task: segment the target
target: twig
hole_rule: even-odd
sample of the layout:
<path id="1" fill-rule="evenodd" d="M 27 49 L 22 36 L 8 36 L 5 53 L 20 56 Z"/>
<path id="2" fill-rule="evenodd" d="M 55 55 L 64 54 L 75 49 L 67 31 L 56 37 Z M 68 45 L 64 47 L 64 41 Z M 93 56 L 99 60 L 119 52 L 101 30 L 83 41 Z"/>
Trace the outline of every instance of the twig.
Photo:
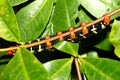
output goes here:
<path id="1" fill-rule="evenodd" d="M 51 39 L 43 40 L 41 41 L 28 44 L 25 44 L 21 46 L 24 46 L 26 48 L 38 45 L 45 43 L 48 41 L 52 41 L 60 38 L 61 37 L 67 36 L 71 33 L 69 32 L 70 31 L 64 33 L 64 34 L 57 36 L 49 38 Z M 100 18 L 98 18 L 98 19 L 91 22 L 84 26 L 85 27 L 89 27 L 105 19 L 103 18 L 106 16 L 111 16 L 119 12 L 120 12 L 120 8 L 119 8 L 115 10 Z M 15 46 L 13 47 L 0 49 L 0 52 L 11 50 L 17 49 L 22 45 L 18 45 L 20 46 Z M 74 29 L 74 32 L 77 32 L 83 29 L 81 27 L 77 27 L 79 28 Z"/>
<path id="2" fill-rule="evenodd" d="M 78 80 L 82 80 L 82 77 L 80 71 L 78 59 L 77 57 L 74 58 L 76 69 L 78 77 Z"/>

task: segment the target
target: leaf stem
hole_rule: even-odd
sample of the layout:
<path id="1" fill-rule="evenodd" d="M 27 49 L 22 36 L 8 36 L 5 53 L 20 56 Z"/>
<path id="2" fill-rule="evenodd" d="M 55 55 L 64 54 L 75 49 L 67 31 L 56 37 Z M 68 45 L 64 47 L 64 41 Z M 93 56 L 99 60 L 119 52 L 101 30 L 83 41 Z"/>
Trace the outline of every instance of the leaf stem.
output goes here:
<path id="1" fill-rule="evenodd" d="M 26 48 L 38 45 L 45 43 L 48 41 L 52 41 L 60 38 L 60 37 L 64 37 L 70 35 L 70 34 L 69 30 L 68 32 L 65 32 L 65 33 L 58 36 L 57 35 L 46 40 L 46 39 L 38 42 L 34 42 L 29 44 L 25 44 L 21 46 L 24 46 Z M 117 9 L 107 14 L 106 15 L 99 18 L 98 19 L 91 22 L 84 26 L 85 27 L 89 27 L 105 19 L 103 18 L 106 16 L 110 16 L 114 15 L 119 12 L 120 12 L 120 8 Z M 13 47 L 0 49 L 0 52 L 2 52 L 10 50 L 14 50 L 15 48 L 15 50 L 19 48 L 21 45 L 17 45 L 18 46 L 15 46 Z M 77 27 L 79 28 L 74 29 L 74 32 L 78 32 L 78 31 L 82 30 L 82 27 Z"/>
<path id="2" fill-rule="evenodd" d="M 78 80 L 82 80 L 82 77 L 80 71 L 78 59 L 77 57 L 74 58 L 76 69 L 78 77 Z"/>

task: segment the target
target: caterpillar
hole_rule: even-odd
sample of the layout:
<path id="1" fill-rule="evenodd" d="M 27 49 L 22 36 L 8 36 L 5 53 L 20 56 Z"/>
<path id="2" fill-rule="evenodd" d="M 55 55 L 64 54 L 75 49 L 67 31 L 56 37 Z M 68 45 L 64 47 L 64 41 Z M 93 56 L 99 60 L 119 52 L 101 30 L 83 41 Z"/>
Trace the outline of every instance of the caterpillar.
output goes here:
<path id="1" fill-rule="evenodd" d="M 45 38 L 41 38 L 30 42 L 25 43 L 24 47 L 25 47 L 32 52 L 42 52 L 40 51 L 52 48 L 52 44 L 53 45 L 59 41 L 63 41 L 63 40 L 71 42 L 77 42 L 83 39 L 85 39 L 89 37 L 98 33 L 104 29 L 109 25 L 110 21 L 110 17 L 115 14 L 119 12 L 120 12 L 120 8 L 116 9 L 117 10 L 110 12 L 112 13 L 107 14 L 102 17 L 87 24 L 88 23 L 82 22 L 79 27 L 73 28 L 75 27 L 70 27 L 67 31 L 61 32 L 63 31 L 58 31 L 56 35 L 50 36 L 46 36 Z M 13 53 L 15 53 L 17 48 L 21 46 L 22 45 L 17 45 L 19 46 L 14 46 L 10 48 L 2 49 L 0 49 L 0 51 L 8 51 L 8 55 L 13 55 Z"/>
<path id="2" fill-rule="evenodd" d="M 25 45 L 29 44 L 42 41 L 42 40 L 46 40 L 46 43 L 41 44 L 34 46 L 26 48 L 31 52 L 42 52 L 40 51 L 52 48 L 52 44 L 53 45 L 59 41 L 64 41 L 62 40 L 72 42 L 77 42 L 81 40 L 89 37 L 95 34 L 96 34 L 105 28 L 106 28 L 107 25 L 109 25 L 110 19 L 110 17 L 106 16 L 108 17 L 103 18 L 105 19 L 101 21 L 87 28 L 88 27 L 83 27 L 87 24 L 84 22 L 82 22 L 80 26 L 82 29 L 80 31 L 74 32 L 75 29 L 80 28 L 78 27 L 75 28 L 71 27 L 66 31 L 62 32 L 60 31 L 56 33 L 58 34 L 51 36 L 47 36 L 44 38 L 40 38 L 31 42 L 24 43 L 27 44 Z M 53 37 L 56 37 L 55 36 L 59 36 L 59 38 L 52 41 L 47 41 L 47 39 L 49 39 Z M 8 53 L 10 55 L 14 53 L 16 51 L 14 50 L 9 50 Z M 65 33 L 67 32 L 70 32 L 70 34 L 66 36 L 60 36 Z"/>
<path id="3" fill-rule="evenodd" d="M 81 23 L 81 27 L 83 27 L 83 29 L 77 32 L 74 32 L 75 29 L 72 27 L 70 27 L 68 31 L 62 32 L 61 31 L 57 32 L 57 34 L 53 36 L 47 36 L 44 38 L 35 40 L 31 42 L 25 43 L 28 44 L 41 41 L 45 39 L 47 42 L 36 46 L 29 47 L 28 50 L 32 52 L 42 52 L 40 51 L 52 48 L 52 44 L 53 45 L 59 41 L 64 41 L 62 40 L 72 42 L 77 42 L 81 40 L 89 37 L 95 34 L 96 34 L 105 28 L 107 27 L 105 26 L 109 25 L 106 23 L 109 21 L 102 21 L 89 27 L 87 28 L 83 26 L 87 24 L 84 22 Z M 47 41 L 47 39 L 57 36 L 59 36 L 65 33 L 66 32 L 70 32 L 70 35 L 69 35 L 62 37 L 62 36 L 55 40 L 51 41 Z"/>

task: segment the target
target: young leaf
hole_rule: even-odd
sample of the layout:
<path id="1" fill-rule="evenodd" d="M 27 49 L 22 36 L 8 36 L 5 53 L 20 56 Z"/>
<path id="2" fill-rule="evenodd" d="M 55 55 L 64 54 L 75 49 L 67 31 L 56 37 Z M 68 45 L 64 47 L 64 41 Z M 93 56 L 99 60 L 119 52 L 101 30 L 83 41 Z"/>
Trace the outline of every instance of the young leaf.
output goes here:
<path id="1" fill-rule="evenodd" d="M 44 65 L 47 71 L 50 73 L 52 80 L 68 80 L 69 76 L 70 76 L 72 63 L 73 59 L 72 58 L 70 59 L 65 59 L 55 60 L 45 63 Z"/>
<path id="2" fill-rule="evenodd" d="M 120 4 L 117 3 L 120 3 L 120 0 L 91 0 L 93 1 L 89 0 L 80 0 L 81 5 L 94 16 L 98 18 L 102 16 L 104 14 L 114 10 L 120 7 Z M 117 18 L 120 14 L 116 16 Z M 115 17 L 115 16 L 114 15 L 114 17 Z"/>
<path id="3" fill-rule="evenodd" d="M 29 0 L 9 0 L 10 4 L 13 6 L 15 6 L 25 2 Z"/>
<path id="4" fill-rule="evenodd" d="M 69 42 L 65 41 L 60 41 L 62 42 L 58 42 L 58 43 L 54 45 L 55 48 L 59 50 L 69 54 L 73 56 L 77 56 L 78 54 L 78 52 L 79 44 Z"/>
<path id="5" fill-rule="evenodd" d="M 6 40 L 10 41 L 19 42 L 20 40 L 20 33 L 18 27 L 17 21 L 14 13 L 12 8 L 9 3 L 8 0 L 0 0 L 0 37 Z"/>
<path id="6" fill-rule="evenodd" d="M 0 80 L 51 80 L 48 73 L 42 64 L 35 58 L 33 54 L 30 53 L 30 52 L 23 48 L 19 48 L 21 49 L 18 49 L 16 53 L 15 54 L 15 55 L 10 61 L 6 67 L 3 72 L 0 76 Z"/>
<path id="7" fill-rule="evenodd" d="M 119 75 L 117 74 L 120 74 L 120 68 L 119 70 L 120 64 L 120 62 L 114 60 L 102 58 L 85 58 L 81 60 L 81 64 L 82 68 L 88 79 L 89 80 L 119 80 Z"/>
<path id="8" fill-rule="evenodd" d="M 120 21 L 115 20 L 112 26 L 112 29 L 110 35 L 110 41 L 115 48 L 115 53 L 120 59 Z"/>
<path id="9" fill-rule="evenodd" d="M 53 3 L 53 0 L 36 0 L 34 1 L 30 4 L 19 11 L 16 16 L 17 16 L 18 23 L 20 28 L 22 39 L 23 42 L 25 42 L 33 40 L 40 36 L 40 35 L 43 31 L 46 26 L 48 21 L 51 14 L 52 7 Z"/>

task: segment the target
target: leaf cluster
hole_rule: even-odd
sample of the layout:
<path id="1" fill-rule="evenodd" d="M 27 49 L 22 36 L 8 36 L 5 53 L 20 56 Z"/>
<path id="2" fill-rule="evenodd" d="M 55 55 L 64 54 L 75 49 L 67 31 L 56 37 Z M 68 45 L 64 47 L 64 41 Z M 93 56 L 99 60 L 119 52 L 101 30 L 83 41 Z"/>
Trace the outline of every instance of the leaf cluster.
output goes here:
<path id="1" fill-rule="evenodd" d="M 119 57 L 120 57 L 120 47 L 119 43 L 120 39 L 119 35 L 120 33 L 120 23 L 119 18 L 120 13 L 113 16 L 112 17 L 111 24 L 104 30 L 96 35 L 84 40 L 79 42 L 80 43 L 74 43 L 63 41 L 59 42 L 53 46 L 55 49 L 55 51 L 44 51 L 39 53 L 33 54 L 31 52 L 24 48 L 24 46 L 19 48 L 16 52 L 14 56 L 10 57 L 8 57 L 6 52 L 0 52 L 0 80 L 77 80 L 81 77 L 84 80 L 88 79 L 89 80 L 119 80 L 120 68 L 119 70 L 120 65 L 120 61 L 114 60 L 116 57 L 112 59 L 107 59 L 112 57 L 107 53 L 112 53 L 112 55 Z M 21 44 L 37 39 L 39 37 L 44 37 L 47 35 L 53 35 L 57 33 L 55 32 L 61 31 L 65 31 L 70 27 L 78 27 L 82 21 L 89 22 L 96 19 L 100 17 L 105 13 L 111 12 L 112 11 L 120 7 L 120 1 L 118 0 L 35 0 L 31 1 L 25 0 L 0 0 L 0 39 L 1 37 L 0 47 L 10 45 L 6 43 L 2 46 L 3 42 L 3 40 L 7 42 L 13 42 Z M 104 55 L 108 55 L 106 59 L 105 56 L 99 57 L 103 53 L 100 51 L 105 51 Z M 79 64 L 79 69 L 76 69 L 76 65 L 74 64 Z M 77 58 L 79 63 L 75 63 L 75 58 Z M 115 52 L 113 54 L 113 47 L 115 48 Z M 82 74 L 76 74 L 80 72 Z M 119 20 L 114 20 L 114 19 L 118 19 Z M 15 10 L 17 7 L 17 11 Z M 77 76 L 80 75 L 82 76 Z"/>

